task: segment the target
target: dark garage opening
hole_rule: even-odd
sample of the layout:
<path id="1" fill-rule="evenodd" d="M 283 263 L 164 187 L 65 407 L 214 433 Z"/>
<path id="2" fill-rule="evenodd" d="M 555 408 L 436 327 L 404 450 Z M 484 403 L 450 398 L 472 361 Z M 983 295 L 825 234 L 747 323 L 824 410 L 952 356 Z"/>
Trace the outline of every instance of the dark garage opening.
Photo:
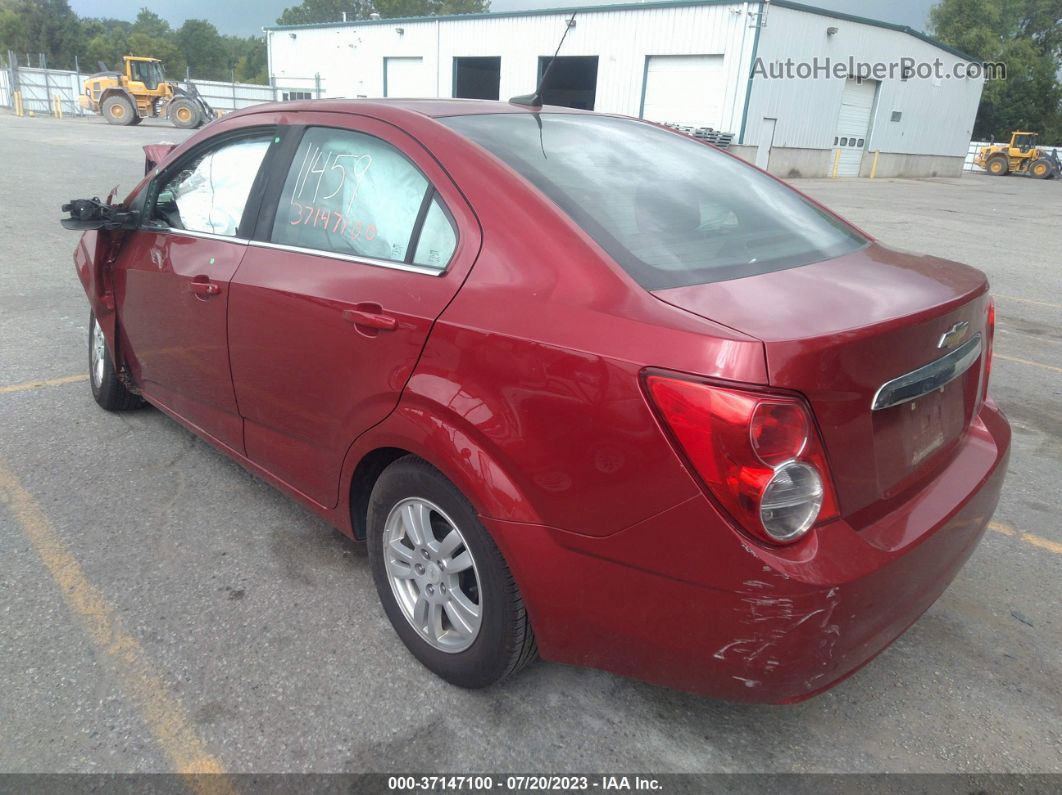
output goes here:
<path id="1" fill-rule="evenodd" d="M 454 75 L 453 97 L 494 100 L 499 99 L 501 57 L 455 57 L 453 65 Z"/>
<path id="2" fill-rule="evenodd" d="M 593 111 L 596 97 L 596 87 L 598 64 L 598 56 L 559 56 L 550 72 L 548 79 L 541 92 L 544 104 L 563 106 Z M 539 82 L 553 57 L 549 56 L 539 56 Z"/>

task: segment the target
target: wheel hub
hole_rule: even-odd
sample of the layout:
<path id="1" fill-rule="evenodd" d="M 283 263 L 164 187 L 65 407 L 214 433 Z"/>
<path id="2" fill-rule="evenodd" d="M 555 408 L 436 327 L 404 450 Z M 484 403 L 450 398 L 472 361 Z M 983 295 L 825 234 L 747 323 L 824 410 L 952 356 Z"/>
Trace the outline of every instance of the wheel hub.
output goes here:
<path id="1" fill-rule="evenodd" d="M 102 385 L 106 352 L 105 341 L 101 326 L 97 320 L 93 319 L 93 324 L 90 345 L 90 375 L 94 385 L 98 388 Z"/>
<path id="2" fill-rule="evenodd" d="M 464 537 L 451 519 L 436 504 L 421 498 L 410 498 L 400 502 L 391 510 L 385 523 L 383 543 L 385 568 L 392 591 L 405 618 L 424 640 L 441 651 L 456 654 L 472 645 L 479 633 L 482 611 L 478 571 Z"/>

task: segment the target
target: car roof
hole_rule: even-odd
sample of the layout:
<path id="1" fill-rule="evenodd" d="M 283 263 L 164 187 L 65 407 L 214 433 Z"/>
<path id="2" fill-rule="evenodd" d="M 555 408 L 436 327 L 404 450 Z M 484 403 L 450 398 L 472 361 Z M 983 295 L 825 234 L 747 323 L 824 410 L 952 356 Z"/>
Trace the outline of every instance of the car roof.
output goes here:
<path id="1" fill-rule="evenodd" d="M 511 113 L 535 113 L 540 112 L 577 114 L 590 112 L 567 107 L 546 105 L 534 107 L 499 101 L 450 98 L 409 98 L 355 99 L 336 98 L 332 99 L 304 100 L 268 103 L 237 112 L 240 116 L 253 112 L 282 111 L 291 112 L 331 112 L 361 114 L 404 112 L 434 118 L 463 115 Z"/>

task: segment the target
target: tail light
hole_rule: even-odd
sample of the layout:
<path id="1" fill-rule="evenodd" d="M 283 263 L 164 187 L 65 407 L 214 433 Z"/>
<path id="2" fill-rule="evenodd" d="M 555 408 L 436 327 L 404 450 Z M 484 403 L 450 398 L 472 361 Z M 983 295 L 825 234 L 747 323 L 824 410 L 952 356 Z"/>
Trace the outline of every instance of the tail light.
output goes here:
<path id="1" fill-rule="evenodd" d="M 992 364 L 994 334 L 996 321 L 994 300 L 989 296 L 987 309 L 984 356 L 985 360 L 984 365 L 984 376 L 982 396 L 982 400 L 987 397 L 989 380 Z"/>
<path id="2" fill-rule="evenodd" d="M 798 398 L 731 388 L 672 376 L 651 374 L 646 377 L 647 392 L 684 456 L 713 496 L 744 530 L 760 539 L 775 543 L 791 543 L 805 535 L 814 525 L 838 516 L 838 506 L 823 448 L 807 406 Z"/>

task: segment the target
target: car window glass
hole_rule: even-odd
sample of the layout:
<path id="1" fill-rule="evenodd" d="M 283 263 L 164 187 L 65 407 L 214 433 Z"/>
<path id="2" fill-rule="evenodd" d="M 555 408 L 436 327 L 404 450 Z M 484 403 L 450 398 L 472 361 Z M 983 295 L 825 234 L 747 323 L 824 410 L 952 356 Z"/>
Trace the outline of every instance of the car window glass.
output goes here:
<path id="1" fill-rule="evenodd" d="M 425 176 L 399 151 L 379 138 L 348 130 L 318 127 L 307 130 L 294 157 L 281 195 L 271 238 L 272 242 L 357 256 L 400 262 L 408 261 L 410 242 L 421 208 L 430 186 Z"/>
<path id="2" fill-rule="evenodd" d="M 448 215 L 436 196 L 432 199 L 421 230 L 413 260 L 414 264 L 441 269 L 446 267 L 456 247 L 457 241 L 456 233 Z"/>
<path id="3" fill-rule="evenodd" d="M 162 184 L 156 197 L 152 220 L 172 228 L 230 236 L 236 234 L 252 185 L 272 138 L 271 134 L 258 137 L 241 139 L 211 150 L 184 164 Z"/>
<path id="4" fill-rule="evenodd" d="M 776 180 L 697 140 L 638 121 L 597 115 L 544 112 L 540 114 L 498 113 L 448 117 L 439 120 L 488 150 L 536 186 L 585 231 L 642 286 L 654 290 L 740 278 L 834 258 L 867 245 L 867 241 L 857 231 Z M 843 136 L 840 145 L 857 144 L 858 138 Z"/>

